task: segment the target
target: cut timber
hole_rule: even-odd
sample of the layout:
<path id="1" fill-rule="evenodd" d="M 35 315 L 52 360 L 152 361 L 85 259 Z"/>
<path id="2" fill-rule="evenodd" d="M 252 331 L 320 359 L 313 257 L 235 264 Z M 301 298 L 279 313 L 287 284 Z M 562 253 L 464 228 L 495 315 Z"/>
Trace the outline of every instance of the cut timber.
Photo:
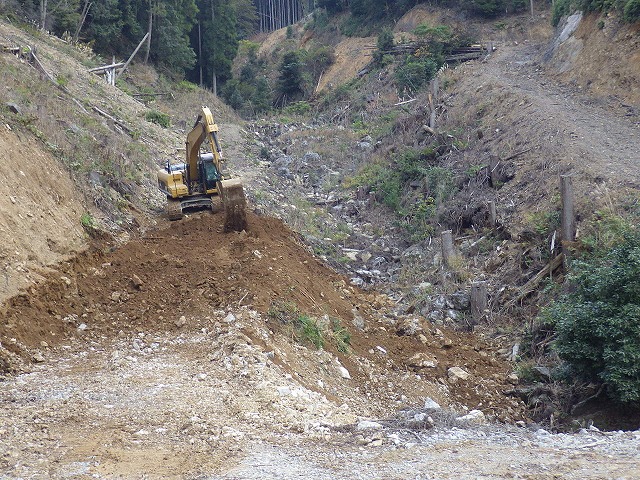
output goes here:
<path id="1" fill-rule="evenodd" d="M 495 201 L 489 201 L 488 203 L 489 217 L 490 228 L 495 228 L 497 224 L 497 213 Z"/>
<path id="2" fill-rule="evenodd" d="M 93 110 L 97 113 L 111 121 L 115 124 L 122 128 L 126 133 L 132 136 L 134 136 L 134 131 L 119 120 L 105 112 L 99 108 L 95 106 L 92 106 Z"/>
<path id="3" fill-rule="evenodd" d="M 89 69 L 88 72 L 99 74 L 99 73 L 103 73 L 107 70 L 120 68 L 124 66 L 125 64 L 124 62 L 120 62 L 118 63 L 114 63 L 107 65 L 102 66 Z"/>
<path id="4" fill-rule="evenodd" d="M 548 264 L 526 283 L 518 289 L 515 297 L 506 304 L 506 308 L 514 305 L 523 298 L 533 291 L 540 282 L 551 274 L 559 267 L 563 264 L 564 258 L 564 254 L 561 253 L 553 259 Z"/>
<path id="5" fill-rule="evenodd" d="M 243 186 L 240 180 L 236 179 L 224 180 L 220 182 L 219 190 L 221 194 L 225 217 L 224 222 L 224 230 L 225 232 L 246 230 L 247 226 L 246 215 L 246 201 L 243 190 Z"/>
<path id="6" fill-rule="evenodd" d="M 118 78 L 126 70 L 128 66 L 150 34 L 151 33 L 147 32 L 134 51 L 128 59 L 120 70 L 120 71 L 115 73 L 115 77 L 114 80 Z"/>

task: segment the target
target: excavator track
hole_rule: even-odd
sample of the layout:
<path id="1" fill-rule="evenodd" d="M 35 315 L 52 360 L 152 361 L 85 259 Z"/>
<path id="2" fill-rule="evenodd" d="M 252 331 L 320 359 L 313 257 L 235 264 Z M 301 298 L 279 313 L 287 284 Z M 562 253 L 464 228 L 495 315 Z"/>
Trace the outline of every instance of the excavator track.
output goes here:
<path id="1" fill-rule="evenodd" d="M 169 220 L 179 220 L 183 218 L 183 214 L 181 202 L 180 200 L 172 199 L 167 199 L 167 212 Z"/>
<path id="2" fill-rule="evenodd" d="M 225 217 L 224 222 L 224 232 L 247 230 L 246 209 L 246 200 L 244 195 L 243 186 L 240 180 L 236 179 L 221 181 L 219 185 Z"/>

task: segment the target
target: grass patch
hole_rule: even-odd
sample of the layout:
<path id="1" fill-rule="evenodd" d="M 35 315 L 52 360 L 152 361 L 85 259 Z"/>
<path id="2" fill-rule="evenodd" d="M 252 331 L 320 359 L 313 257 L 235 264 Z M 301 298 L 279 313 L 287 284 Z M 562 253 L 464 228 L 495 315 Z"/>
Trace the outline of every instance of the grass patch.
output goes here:
<path id="1" fill-rule="evenodd" d="M 299 343 L 312 346 L 318 349 L 324 349 L 327 344 L 333 345 L 339 352 L 347 353 L 350 345 L 351 336 L 347 329 L 343 326 L 340 320 L 326 315 L 320 317 L 316 317 L 300 311 L 296 304 L 292 302 L 274 302 L 271 306 L 268 312 L 268 317 L 279 322 L 288 328 L 293 338 Z"/>

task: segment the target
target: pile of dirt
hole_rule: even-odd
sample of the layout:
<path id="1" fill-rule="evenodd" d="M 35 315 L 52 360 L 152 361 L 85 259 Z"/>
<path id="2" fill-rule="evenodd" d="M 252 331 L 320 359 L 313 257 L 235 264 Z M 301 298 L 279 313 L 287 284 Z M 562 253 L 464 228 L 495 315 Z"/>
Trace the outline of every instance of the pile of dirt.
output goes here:
<path id="1" fill-rule="evenodd" d="M 60 270 L 7 302 L 0 316 L 0 334 L 5 348 L 31 360 L 42 361 L 41 351 L 77 338 L 100 339 L 110 338 L 122 332 L 177 332 L 185 329 L 197 331 L 222 309 L 252 309 L 266 317 L 245 332 L 255 342 L 264 343 L 256 329 L 266 321 L 271 331 L 291 340 L 291 326 L 268 314 L 274 305 L 294 305 L 298 312 L 320 318 L 335 319 L 351 334 L 350 349 L 342 353 L 329 344 L 325 347 L 334 353 L 358 383 L 360 390 L 392 403 L 400 397 L 419 398 L 439 384 L 445 387 L 447 402 L 482 409 L 509 422 L 522 418 L 522 403 L 504 395 L 514 381 L 509 363 L 496 355 L 497 347 L 471 335 L 436 328 L 420 316 L 401 316 L 393 313 L 394 303 L 383 295 L 362 292 L 347 284 L 345 279 L 323 265 L 299 241 L 298 236 L 278 220 L 249 214 L 247 232 L 223 234 L 223 215 L 201 213 L 135 240 L 112 251 L 93 250 L 61 265 Z M 292 373 L 306 370 L 317 363 L 317 358 L 309 359 L 294 350 L 288 357 Z M 449 371 L 453 366 L 466 370 L 465 381 L 461 381 Z M 416 375 L 425 382 L 416 384 Z M 319 388 L 312 381 L 308 388 Z"/>

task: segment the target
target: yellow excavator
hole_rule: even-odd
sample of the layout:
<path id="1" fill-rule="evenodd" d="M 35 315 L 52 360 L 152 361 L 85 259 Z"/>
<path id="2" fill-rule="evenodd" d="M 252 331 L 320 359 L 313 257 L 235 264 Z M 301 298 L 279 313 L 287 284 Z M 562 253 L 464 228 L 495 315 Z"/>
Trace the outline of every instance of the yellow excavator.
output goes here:
<path id="1" fill-rule="evenodd" d="M 188 133 L 186 143 L 186 163 L 171 164 L 168 160 L 166 167 L 158 172 L 158 187 L 167 195 L 167 212 L 170 220 L 178 220 L 183 218 L 183 211 L 188 209 L 207 208 L 215 209 L 213 197 L 220 196 L 225 214 L 224 231 L 241 231 L 246 229 L 246 203 L 242 183 L 237 179 L 224 180 L 221 172 L 222 154 L 217 134 L 218 128 L 208 107 L 203 107 L 192 130 Z"/>

